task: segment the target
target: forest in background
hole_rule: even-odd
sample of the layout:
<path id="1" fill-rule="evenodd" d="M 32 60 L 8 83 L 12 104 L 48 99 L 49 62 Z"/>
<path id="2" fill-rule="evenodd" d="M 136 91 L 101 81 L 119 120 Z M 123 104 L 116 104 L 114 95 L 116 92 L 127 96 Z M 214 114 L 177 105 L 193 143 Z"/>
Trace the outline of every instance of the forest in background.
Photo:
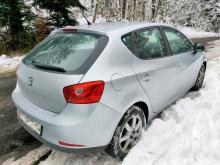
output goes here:
<path id="1" fill-rule="evenodd" d="M 122 20 L 135 21 L 139 21 L 162 22 L 179 26 L 188 26 L 207 31 L 215 31 L 215 32 L 219 31 L 219 27 L 220 7 L 218 0 L 177 0 L 179 1 L 173 0 L 114 0 L 110 1 L 106 0 L 83 0 L 86 1 L 85 5 L 91 3 L 91 5 L 86 5 L 90 10 L 91 15 L 93 15 L 93 21 L 96 20 L 97 14 L 101 17 L 106 19 L 106 21 L 118 21 Z"/>
<path id="2" fill-rule="evenodd" d="M 25 53 L 31 49 L 42 40 L 55 28 L 71 25 L 77 25 L 79 20 L 82 19 L 82 11 L 90 21 L 94 23 L 100 21 L 112 22 L 115 21 L 135 21 L 158 22 L 163 22 L 177 26 L 192 27 L 201 30 L 219 32 L 220 28 L 220 2 L 216 0 L 139 0 L 64 0 L 60 1 L 54 0 L 0 0 L 0 54 L 8 54 L 16 52 L 19 53 Z"/>

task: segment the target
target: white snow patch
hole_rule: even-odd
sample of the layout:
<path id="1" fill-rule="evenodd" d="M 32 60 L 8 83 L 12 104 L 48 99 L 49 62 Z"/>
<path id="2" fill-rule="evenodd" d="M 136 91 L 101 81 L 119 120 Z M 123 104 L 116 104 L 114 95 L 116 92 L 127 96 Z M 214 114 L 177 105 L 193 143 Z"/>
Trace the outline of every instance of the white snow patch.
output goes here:
<path id="1" fill-rule="evenodd" d="M 214 37 L 220 37 L 220 34 L 218 33 L 211 32 L 201 31 L 188 27 L 181 27 L 179 28 L 181 32 L 185 34 L 187 37 L 192 38 L 199 38 Z"/>
<path id="2" fill-rule="evenodd" d="M 114 165 L 119 164 L 119 162 L 111 158 L 110 156 L 103 152 L 94 153 L 82 154 L 72 154 L 64 153 L 57 151 L 54 150 L 50 156 L 46 160 L 41 162 L 40 165 Z"/>
<path id="3" fill-rule="evenodd" d="M 175 104 L 162 113 L 162 117 L 154 120 L 147 130 L 148 131 L 143 132 L 143 136 L 139 143 L 132 149 L 123 162 L 122 165 L 132 165 L 136 164 L 141 165 L 189 165 L 219 165 L 220 163 L 220 111 L 220 57 L 210 61 L 209 61 L 203 89 L 198 92 L 191 92 L 186 97 L 181 99 Z"/>
<path id="4" fill-rule="evenodd" d="M 220 40 L 216 40 L 216 41 L 209 42 L 207 46 L 206 47 L 207 52 L 206 52 L 208 60 L 209 59 L 215 58 L 220 56 Z"/>
<path id="5" fill-rule="evenodd" d="M 16 67 L 19 63 L 22 58 L 22 56 L 9 57 L 5 55 L 1 55 L 0 58 L 0 71 L 3 70 L 12 68 L 16 68 Z"/>

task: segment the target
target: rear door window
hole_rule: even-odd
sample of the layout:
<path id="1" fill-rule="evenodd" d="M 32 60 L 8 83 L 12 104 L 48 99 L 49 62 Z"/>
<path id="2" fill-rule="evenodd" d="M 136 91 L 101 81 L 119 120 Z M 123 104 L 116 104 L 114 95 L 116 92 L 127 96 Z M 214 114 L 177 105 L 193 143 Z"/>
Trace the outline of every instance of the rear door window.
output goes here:
<path id="1" fill-rule="evenodd" d="M 108 38 L 104 36 L 96 34 L 92 34 L 76 32 L 72 33 L 65 33 L 62 32 L 58 33 L 53 34 L 55 35 L 50 36 L 38 46 L 29 53 L 27 57 L 22 61 L 28 65 L 35 63 L 39 65 L 46 66 L 61 68 L 67 72 L 73 72 L 82 73 L 87 71 L 89 66 L 91 66 L 94 61 L 98 56 L 107 44 Z"/>
<path id="2" fill-rule="evenodd" d="M 136 56 L 144 60 L 149 59 L 155 58 L 159 58 L 167 55 L 167 51 L 165 42 L 161 34 L 160 30 L 156 27 L 150 27 L 152 28 L 148 28 L 140 30 L 136 32 L 135 33 L 135 52 Z"/>

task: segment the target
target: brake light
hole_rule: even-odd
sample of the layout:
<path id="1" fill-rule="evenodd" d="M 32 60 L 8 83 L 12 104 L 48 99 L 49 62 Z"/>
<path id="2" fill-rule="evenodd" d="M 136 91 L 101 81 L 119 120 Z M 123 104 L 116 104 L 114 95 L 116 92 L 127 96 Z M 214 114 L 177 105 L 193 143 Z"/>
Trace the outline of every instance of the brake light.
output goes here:
<path id="1" fill-rule="evenodd" d="M 95 103 L 99 102 L 100 99 L 103 93 L 105 83 L 103 82 L 105 81 L 95 81 L 91 82 L 84 83 L 68 86 L 63 89 L 64 96 L 67 102 L 69 103 L 82 104 Z"/>
<path id="2" fill-rule="evenodd" d="M 63 32 L 73 32 L 77 31 L 77 29 L 69 28 L 65 28 L 61 30 L 63 30 Z"/>

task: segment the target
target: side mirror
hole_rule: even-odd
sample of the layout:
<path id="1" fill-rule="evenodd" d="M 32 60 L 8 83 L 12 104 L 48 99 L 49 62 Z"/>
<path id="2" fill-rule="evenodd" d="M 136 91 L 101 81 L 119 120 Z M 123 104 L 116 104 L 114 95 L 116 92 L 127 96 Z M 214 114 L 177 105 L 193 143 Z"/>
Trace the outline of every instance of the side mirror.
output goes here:
<path id="1" fill-rule="evenodd" d="M 197 43 L 195 43 L 194 46 L 194 53 L 199 52 L 201 52 L 205 50 L 205 46 L 201 44 Z"/>

